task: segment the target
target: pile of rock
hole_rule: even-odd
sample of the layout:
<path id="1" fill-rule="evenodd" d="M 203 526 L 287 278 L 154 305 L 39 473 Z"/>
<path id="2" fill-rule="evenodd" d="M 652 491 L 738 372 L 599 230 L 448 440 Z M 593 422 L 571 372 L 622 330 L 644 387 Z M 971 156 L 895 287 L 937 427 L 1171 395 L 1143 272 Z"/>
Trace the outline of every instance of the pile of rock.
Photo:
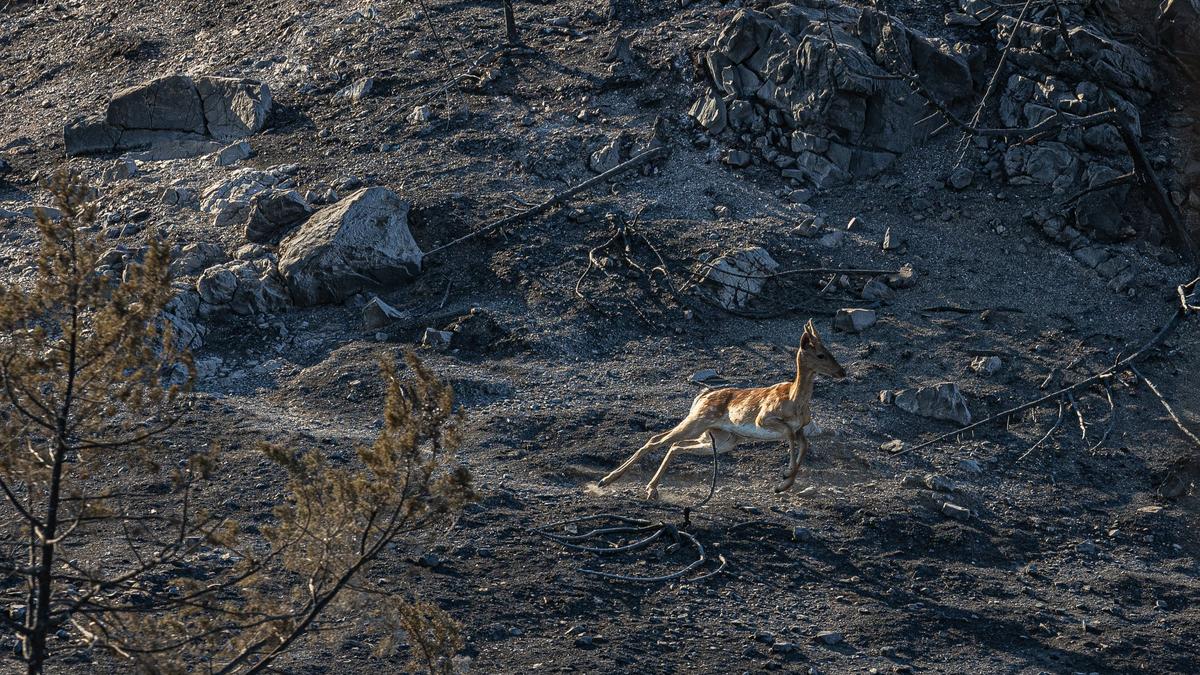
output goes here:
<path id="1" fill-rule="evenodd" d="M 67 155 L 153 149 L 157 159 L 195 156 L 219 150 L 224 144 L 252 135 L 263 128 L 272 105 L 270 90 L 265 84 L 253 80 L 210 76 L 190 77 L 182 75 L 172 75 L 120 91 L 111 98 L 104 117 L 91 117 L 72 122 L 63 129 Z"/>
<path id="2" fill-rule="evenodd" d="M 711 86 L 693 105 L 690 115 L 711 134 L 722 134 L 756 151 L 766 161 L 780 168 L 784 176 L 821 187 L 875 175 L 891 164 L 899 154 L 921 141 L 923 132 L 916 123 L 929 114 L 924 103 L 895 72 L 915 72 L 944 104 L 950 104 L 972 93 L 975 80 L 972 67 L 981 64 L 982 49 L 925 36 L 876 10 L 824 0 L 777 4 L 763 12 L 740 10 L 705 53 L 703 67 Z"/>
<path id="3" fill-rule="evenodd" d="M 213 215 L 215 225 L 220 227 L 241 226 L 246 240 L 256 243 L 273 243 L 308 218 L 315 210 L 297 190 L 292 175 L 299 169 L 294 165 L 283 165 L 263 171 L 247 168 L 233 171 L 229 176 L 209 186 L 200 195 L 200 209 Z"/>
<path id="4" fill-rule="evenodd" d="M 258 314 L 273 314 L 285 309 L 291 304 L 287 290 L 280 275 L 273 254 L 250 260 L 236 260 L 211 267 L 202 273 L 196 283 L 196 289 L 200 302 L 198 309 L 199 315 L 206 318 L 229 312 L 244 316 Z"/>
<path id="5" fill-rule="evenodd" d="M 1109 36 L 1101 25 L 1092 22 L 1076 7 L 1061 7 L 1067 30 L 1059 29 L 1057 9 L 1054 5 L 1030 11 L 1025 20 L 1018 23 L 1015 7 L 997 14 L 993 5 L 982 0 L 962 0 L 963 12 L 992 27 L 998 50 L 1010 42 L 1007 77 L 998 100 L 998 118 L 1003 127 L 1031 128 L 1062 112 L 1080 116 L 1116 109 L 1136 138 L 1142 134 L 1139 107 L 1148 104 L 1161 84 L 1151 61 L 1135 49 Z M 1042 184 L 1063 195 L 1106 183 L 1132 169 L 1125 142 L 1115 125 L 1106 124 L 1082 128 L 1065 128 L 1035 143 L 1007 144 L 996 141 L 990 148 L 991 157 L 983 168 L 993 175 L 1006 177 L 1011 184 Z M 1085 193 L 1068 216 L 1074 229 L 1100 241 L 1118 241 L 1134 232 L 1121 218 L 1129 184 L 1125 184 Z"/>

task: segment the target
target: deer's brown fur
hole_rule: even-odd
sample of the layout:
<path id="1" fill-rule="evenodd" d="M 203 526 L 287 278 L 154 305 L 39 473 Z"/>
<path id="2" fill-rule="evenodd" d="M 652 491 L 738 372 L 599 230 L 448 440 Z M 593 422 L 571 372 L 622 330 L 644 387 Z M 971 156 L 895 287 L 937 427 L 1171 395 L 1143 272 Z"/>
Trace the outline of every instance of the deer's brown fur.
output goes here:
<path id="1" fill-rule="evenodd" d="M 714 443 L 719 453 L 731 450 L 739 440 L 786 441 L 789 448 L 789 463 L 784 482 L 775 488 L 777 493 L 790 489 L 810 447 L 802 429 L 811 421 L 811 402 L 815 376 L 820 374 L 840 379 L 845 377 L 845 371 L 823 344 L 810 319 L 805 327 L 796 356 L 796 375 L 792 381 L 759 388 L 726 388 L 707 391 L 696 397 L 688 415 L 672 429 L 654 436 L 616 469 L 598 483 L 602 486 L 612 483 L 645 455 L 662 447 L 669 447 L 660 466 L 646 488 L 647 499 L 656 499 L 658 485 L 676 453 L 707 449 Z"/>

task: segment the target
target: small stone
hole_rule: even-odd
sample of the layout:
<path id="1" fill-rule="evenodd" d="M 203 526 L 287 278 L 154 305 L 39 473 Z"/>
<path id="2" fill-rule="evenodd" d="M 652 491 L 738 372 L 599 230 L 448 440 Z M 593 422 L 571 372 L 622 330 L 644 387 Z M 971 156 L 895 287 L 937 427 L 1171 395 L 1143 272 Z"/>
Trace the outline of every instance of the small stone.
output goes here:
<path id="1" fill-rule="evenodd" d="M 885 229 L 881 244 L 882 251 L 899 251 L 904 247 L 905 243 L 901 238 L 893 234 L 891 228 L 889 227 Z"/>
<path id="2" fill-rule="evenodd" d="M 221 167 L 229 166 L 248 158 L 252 155 L 252 149 L 250 143 L 246 141 L 241 141 L 227 146 L 215 153 L 214 160 L 215 165 Z"/>
<path id="3" fill-rule="evenodd" d="M 981 25 L 980 20 L 968 14 L 957 12 L 949 12 L 944 15 L 944 24 L 949 27 L 959 26 L 962 27 L 977 27 Z"/>
<path id="4" fill-rule="evenodd" d="M 815 538 L 810 528 L 798 526 L 793 528 L 792 535 L 793 541 L 802 542 L 812 542 Z"/>
<path id="5" fill-rule="evenodd" d="M 865 284 L 861 294 L 862 299 L 871 302 L 886 302 L 892 300 L 897 296 L 896 291 L 879 279 L 871 279 Z"/>
<path id="6" fill-rule="evenodd" d="M 751 157 L 748 152 L 737 150 L 730 150 L 724 155 L 723 160 L 726 164 L 735 168 L 743 168 L 747 166 L 751 163 Z"/>
<path id="7" fill-rule="evenodd" d="M 620 143 L 620 139 L 614 139 L 597 150 L 589 157 L 589 168 L 598 174 L 612 169 L 619 165 L 621 160 Z"/>
<path id="8" fill-rule="evenodd" d="M 595 647 L 595 641 L 593 637 L 589 635 L 583 635 L 576 638 L 574 642 L 574 647 L 589 649 Z"/>
<path id="9" fill-rule="evenodd" d="M 690 378 L 692 382 L 702 384 L 716 380 L 724 380 L 719 375 L 715 369 L 703 369 L 695 372 Z"/>
<path id="10" fill-rule="evenodd" d="M 128 179 L 138 175 L 138 166 L 135 160 L 129 159 L 119 159 L 110 167 L 105 171 L 104 175 L 105 181 L 112 181 Z"/>
<path id="11" fill-rule="evenodd" d="M 844 231 L 839 230 L 835 230 L 826 234 L 820 238 L 819 243 L 826 248 L 834 249 L 839 247 L 842 243 L 845 237 Z"/>
<path id="12" fill-rule="evenodd" d="M 789 642 L 777 642 L 771 646 L 771 652 L 777 654 L 789 654 L 796 651 L 796 644 Z"/>
<path id="13" fill-rule="evenodd" d="M 714 215 L 719 219 L 726 220 L 732 218 L 732 210 L 727 205 L 716 205 L 713 209 Z"/>
<path id="14" fill-rule="evenodd" d="M 813 195 L 813 191 L 808 189 L 798 189 L 790 192 L 788 196 L 789 201 L 793 203 L 800 204 L 806 203 L 812 199 Z"/>
<path id="15" fill-rule="evenodd" d="M 415 106 L 408 118 L 408 121 L 413 124 L 422 124 L 428 121 L 432 118 L 432 111 L 429 105 Z"/>
<path id="16" fill-rule="evenodd" d="M 352 85 L 343 90 L 340 94 L 347 99 L 354 103 L 359 102 L 370 95 L 373 89 L 375 82 L 372 77 L 366 77 L 357 81 Z"/>
<path id="17" fill-rule="evenodd" d="M 983 473 L 983 469 L 979 462 L 973 459 L 965 459 L 959 461 L 958 465 L 960 469 L 966 473 L 974 475 L 979 475 Z"/>
<path id="18" fill-rule="evenodd" d="M 754 634 L 754 639 L 758 642 L 769 645 L 775 644 L 775 638 L 773 634 L 765 631 L 759 631 Z"/>
<path id="19" fill-rule="evenodd" d="M 859 333 L 875 324 L 877 317 L 875 310 L 856 308 L 842 308 L 837 311 L 833 323 L 833 328 L 838 331 L 855 333 Z"/>
<path id="20" fill-rule="evenodd" d="M 940 492 L 953 492 L 954 488 L 953 483 L 947 477 L 935 474 L 929 474 L 924 477 L 924 484 L 928 489 Z"/>
<path id="21" fill-rule="evenodd" d="M 925 417 L 956 422 L 964 426 L 971 423 L 971 415 L 965 398 L 955 383 L 943 382 L 934 385 L 896 391 L 894 402 L 896 406 L 907 412 Z"/>
<path id="22" fill-rule="evenodd" d="M 821 631 L 814 638 L 814 640 L 822 642 L 827 645 L 833 646 L 843 642 L 844 638 L 843 634 L 837 631 Z"/>
<path id="23" fill-rule="evenodd" d="M 893 439 L 880 445 L 880 449 L 886 452 L 892 453 L 896 453 L 902 450 L 904 446 L 904 442 L 899 439 Z"/>
<path id="24" fill-rule="evenodd" d="M 364 329 L 371 330 L 383 327 L 402 319 L 409 318 L 408 314 L 392 307 L 378 297 L 374 297 L 363 306 L 361 313 Z"/>
<path id="25" fill-rule="evenodd" d="M 1002 363 L 998 356 L 993 355 L 991 356 L 981 356 L 974 358 L 970 366 L 973 371 L 984 376 L 989 376 L 993 375 L 1001 369 Z"/>
<path id="26" fill-rule="evenodd" d="M 444 349 L 449 347 L 453 334 L 451 331 L 437 330 L 428 326 L 423 334 L 422 343 L 423 346 L 435 349 Z"/>
<path id="27" fill-rule="evenodd" d="M 970 510 L 966 508 L 951 502 L 946 502 L 942 505 L 941 512 L 946 516 L 957 520 L 964 521 L 969 520 L 971 514 Z"/>
<path id="28" fill-rule="evenodd" d="M 947 185 L 954 190 L 962 190 L 971 185 L 974 178 L 974 172 L 964 166 L 960 166 L 953 170 L 947 180 Z"/>
<path id="29" fill-rule="evenodd" d="M 1097 544 L 1091 539 L 1087 539 L 1076 545 L 1075 550 L 1086 555 L 1096 555 L 1099 551 Z"/>
<path id="30" fill-rule="evenodd" d="M 903 476 L 900 482 L 901 487 L 909 489 L 924 489 L 926 488 L 924 480 L 922 477 L 916 474 L 908 474 Z"/>

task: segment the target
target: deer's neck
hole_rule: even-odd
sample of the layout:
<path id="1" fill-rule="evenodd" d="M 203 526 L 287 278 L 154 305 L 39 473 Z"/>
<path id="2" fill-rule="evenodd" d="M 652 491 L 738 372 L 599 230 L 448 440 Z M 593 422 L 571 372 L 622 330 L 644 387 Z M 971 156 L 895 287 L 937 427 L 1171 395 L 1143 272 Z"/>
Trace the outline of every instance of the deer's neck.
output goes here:
<path id="1" fill-rule="evenodd" d="M 796 402 L 803 403 L 810 401 L 812 396 L 815 377 L 816 373 L 804 366 L 799 353 L 797 353 L 796 362 L 796 374 L 790 390 L 790 399 Z"/>

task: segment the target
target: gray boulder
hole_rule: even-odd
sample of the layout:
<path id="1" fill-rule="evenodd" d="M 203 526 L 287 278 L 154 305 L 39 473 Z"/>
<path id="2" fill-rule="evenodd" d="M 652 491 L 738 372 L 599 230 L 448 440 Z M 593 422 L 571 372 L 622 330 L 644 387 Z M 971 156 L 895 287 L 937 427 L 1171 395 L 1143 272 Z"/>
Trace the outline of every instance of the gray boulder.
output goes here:
<path id="1" fill-rule="evenodd" d="M 172 258 L 170 265 L 171 274 L 176 277 L 193 275 L 204 270 L 217 263 L 223 262 L 226 257 L 220 246 L 207 242 L 198 242 L 185 245 Z"/>
<path id="2" fill-rule="evenodd" d="M 256 133 L 263 128 L 273 102 L 266 84 L 251 80 L 205 76 L 196 78 L 180 75 L 171 75 L 119 91 L 111 99 L 103 117 L 92 117 L 70 122 L 63 128 L 67 155 L 134 150 L 157 150 L 152 158 L 165 159 L 192 156 L 218 150 L 221 145 Z"/>
<path id="3" fill-rule="evenodd" d="M 385 187 L 372 187 L 359 190 L 336 204 L 322 209 L 281 242 L 279 268 L 296 304 L 303 306 L 340 302 L 357 292 L 385 288 L 396 282 L 416 275 L 420 269 L 423 254 L 414 240 L 408 227 L 410 204 Z"/>
<path id="4" fill-rule="evenodd" d="M 252 199 L 248 218 L 245 228 L 245 236 L 248 241 L 256 243 L 270 243 L 309 217 L 315 211 L 296 190 L 281 190 L 273 188 L 255 195 Z"/>
<path id="5" fill-rule="evenodd" d="M 895 391 L 894 404 L 902 410 L 925 417 L 956 422 L 964 426 L 970 424 L 972 418 L 965 398 L 955 383 L 945 383 Z"/>
<path id="6" fill-rule="evenodd" d="M 271 173 L 248 168 L 232 171 L 226 178 L 210 185 L 200 193 L 200 209 L 213 214 L 215 226 L 222 227 L 243 223 L 247 220 L 253 207 L 252 198 L 272 188 L 279 182 L 279 178 Z"/>
<path id="7" fill-rule="evenodd" d="M 833 326 L 836 331 L 855 333 L 860 333 L 876 323 L 877 315 L 874 310 L 858 308 L 843 308 L 838 310 L 834 317 Z"/>
<path id="8" fill-rule="evenodd" d="M 219 141 L 232 141 L 252 135 L 262 130 L 272 106 L 271 94 L 266 84 L 254 80 L 205 76 L 196 79 L 195 85 L 203 106 L 203 112 L 208 134 Z"/>
<path id="9" fill-rule="evenodd" d="M 249 261 L 237 260 L 210 268 L 203 273 L 197 281 L 196 290 L 202 303 L 200 310 L 202 315 L 214 316 L 226 311 L 241 315 L 272 314 L 285 309 L 289 304 L 288 293 L 279 276 L 273 260 L 267 258 Z"/>
<path id="10" fill-rule="evenodd" d="M 176 295 L 164 306 L 163 320 L 170 323 L 178 346 L 195 351 L 202 347 L 208 330 L 199 319 L 199 310 L 201 301 L 197 292 L 192 288 L 185 286 L 178 286 Z"/>
<path id="11" fill-rule="evenodd" d="M 106 123 L 113 128 L 127 130 L 135 129 L 185 132 L 203 136 L 206 132 L 204 111 L 195 85 L 188 76 L 174 75 L 157 79 L 148 83 L 124 89 L 114 94 L 108 105 L 106 116 Z"/>
<path id="12" fill-rule="evenodd" d="M 779 265 L 763 247 L 752 247 L 732 252 L 719 258 L 709 265 L 704 284 L 712 289 L 719 304 L 727 309 L 735 309 L 743 307 L 760 292 L 770 274 L 778 269 Z"/>

